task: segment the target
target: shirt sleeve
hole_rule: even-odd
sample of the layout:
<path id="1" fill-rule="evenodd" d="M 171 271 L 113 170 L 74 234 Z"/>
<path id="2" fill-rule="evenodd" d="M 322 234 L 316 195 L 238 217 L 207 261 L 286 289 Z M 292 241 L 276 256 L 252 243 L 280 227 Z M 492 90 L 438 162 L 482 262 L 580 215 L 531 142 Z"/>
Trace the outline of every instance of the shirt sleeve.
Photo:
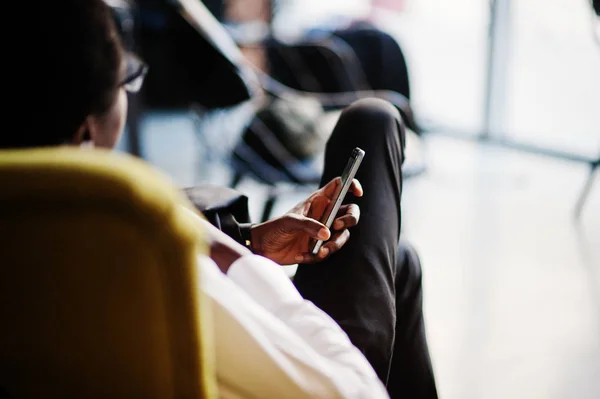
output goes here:
<path id="1" fill-rule="evenodd" d="M 244 397 L 261 398 L 268 397 L 305 398 L 388 398 L 387 392 L 363 354 L 352 345 L 348 337 L 335 321 L 311 303 L 303 299 L 279 265 L 257 255 L 247 255 L 233 263 L 226 277 L 211 259 L 205 256 L 198 257 L 203 273 L 202 288 L 210 299 L 213 316 L 217 372 L 221 397 L 239 398 Z"/>

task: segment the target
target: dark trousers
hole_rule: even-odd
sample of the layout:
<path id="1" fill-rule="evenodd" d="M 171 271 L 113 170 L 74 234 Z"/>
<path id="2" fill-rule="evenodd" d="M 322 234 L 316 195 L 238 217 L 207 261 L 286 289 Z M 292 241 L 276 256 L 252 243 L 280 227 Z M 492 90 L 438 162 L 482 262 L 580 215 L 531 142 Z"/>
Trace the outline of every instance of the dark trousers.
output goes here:
<path id="1" fill-rule="evenodd" d="M 423 324 L 421 273 L 419 260 L 414 250 L 404 243 L 400 243 L 402 178 L 401 167 L 403 162 L 404 128 L 398 112 L 393 106 L 381 100 L 369 99 L 357 101 L 343 112 L 328 142 L 325 155 L 325 165 L 321 186 L 340 175 L 353 148 L 360 146 L 366 153 L 357 176 L 364 189 L 363 198 L 346 197 L 346 202 L 355 202 L 360 206 L 361 216 L 358 225 L 350 230 L 350 239 L 340 251 L 321 263 L 299 266 L 294 282 L 302 295 L 330 315 L 343 329 L 371 363 L 381 380 L 385 383 L 392 398 L 437 398 L 437 393 Z"/>

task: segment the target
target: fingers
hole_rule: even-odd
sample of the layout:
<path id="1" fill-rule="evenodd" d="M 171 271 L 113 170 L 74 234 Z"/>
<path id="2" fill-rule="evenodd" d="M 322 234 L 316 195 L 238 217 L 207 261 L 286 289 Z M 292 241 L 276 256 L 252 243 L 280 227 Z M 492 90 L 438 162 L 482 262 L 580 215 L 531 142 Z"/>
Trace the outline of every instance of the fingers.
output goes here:
<path id="1" fill-rule="evenodd" d="M 336 196 L 339 186 L 341 186 L 341 177 L 337 177 L 333 179 L 323 187 L 320 190 L 327 198 L 332 199 Z M 362 197 L 364 192 L 361 183 L 357 179 L 353 179 L 350 187 L 349 192 L 358 197 Z"/>
<path id="2" fill-rule="evenodd" d="M 360 209 L 358 205 L 354 204 L 348 204 L 340 207 L 338 214 L 338 217 L 334 220 L 333 227 L 334 230 L 341 230 L 345 228 L 349 228 L 357 225 L 360 218 Z"/>
<path id="3" fill-rule="evenodd" d="M 326 226 L 319 222 L 314 219 L 295 214 L 286 215 L 284 222 L 284 229 L 290 231 L 301 231 L 307 234 L 314 239 L 327 240 L 329 239 L 331 235 L 330 230 Z"/>
<path id="4" fill-rule="evenodd" d="M 353 179 L 351 186 L 349 191 L 353 193 L 356 197 L 362 197 L 364 193 L 361 183 L 356 179 Z"/>
<path id="5" fill-rule="evenodd" d="M 325 195 L 330 201 L 334 197 L 338 190 L 338 186 L 342 185 L 341 184 L 341 177 L 337 177 L 333 179 L 323 187 L 320 190 L 324 196 Z"/>
<path id="6" fill-rule="evenodd" d="M 350 237 L 350 233 L 348 229 L 344 229 L 343 231 L 335 233 L 330 240 L 321 247 L 316 256 L 311 253 L 298 254 L 294 259 L 299 263 L 307 264 L 311 263 L 315 263 L 323 260 L 328 257 L 332 254 L 340 250 Z"/>

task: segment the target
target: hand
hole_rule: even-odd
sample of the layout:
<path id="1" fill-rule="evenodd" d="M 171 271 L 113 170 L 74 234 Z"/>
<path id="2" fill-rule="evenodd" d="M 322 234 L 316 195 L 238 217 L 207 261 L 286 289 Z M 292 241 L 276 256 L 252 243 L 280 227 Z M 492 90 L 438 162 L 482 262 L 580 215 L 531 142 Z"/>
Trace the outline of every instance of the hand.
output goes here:
<path id="1" fill-rule="evenodd" d="M 338 251 L 348 240 L 350 235 L 349 228 L 354 226 L 358 223 L 360 216 L 360 210 L 357 204 L 350 204 L 344 205 L 340 208 L 332 225 L 333 233 L 319 221 L 324 215 L 326 210 L 332 203 L 341 185 L 341 178 L 337 177 L 314 193 L 283 216 L 254 226 L 251 231 L 252 244 L 253 252 L 266 257 L 282 265 L 287 265 L 297 263 L 311 263 L 319 261 Z M 349 192 L 360 198 L 363 194 L 363 190 L 358 180 L 354 179 L 351 185 Z M 310 253 L 316 239 L 328 240 L 320 249 L 317 255 Z"/>

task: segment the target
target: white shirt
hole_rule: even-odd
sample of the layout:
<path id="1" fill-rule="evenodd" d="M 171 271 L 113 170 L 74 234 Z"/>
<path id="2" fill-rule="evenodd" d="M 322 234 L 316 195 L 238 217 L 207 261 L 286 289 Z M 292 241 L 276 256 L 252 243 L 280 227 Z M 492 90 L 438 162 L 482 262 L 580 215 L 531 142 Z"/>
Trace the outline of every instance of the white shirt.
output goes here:
<path id="1" fill-rule="evenodd" d="M 225 276 L 214 262 L 206 256 L 199 256 L 198 261 L 202 271 L 202 289 L 210 299 L 213 316 L 216 362 L 220 398 L 387 398 L 387 392 L 363 354 L 351 343 L 348 337 L 336 322 L 310 302 L 303 299 L 281 267 L 268 259 L 255 255 L 247 255 L 234 262 Z"/>

